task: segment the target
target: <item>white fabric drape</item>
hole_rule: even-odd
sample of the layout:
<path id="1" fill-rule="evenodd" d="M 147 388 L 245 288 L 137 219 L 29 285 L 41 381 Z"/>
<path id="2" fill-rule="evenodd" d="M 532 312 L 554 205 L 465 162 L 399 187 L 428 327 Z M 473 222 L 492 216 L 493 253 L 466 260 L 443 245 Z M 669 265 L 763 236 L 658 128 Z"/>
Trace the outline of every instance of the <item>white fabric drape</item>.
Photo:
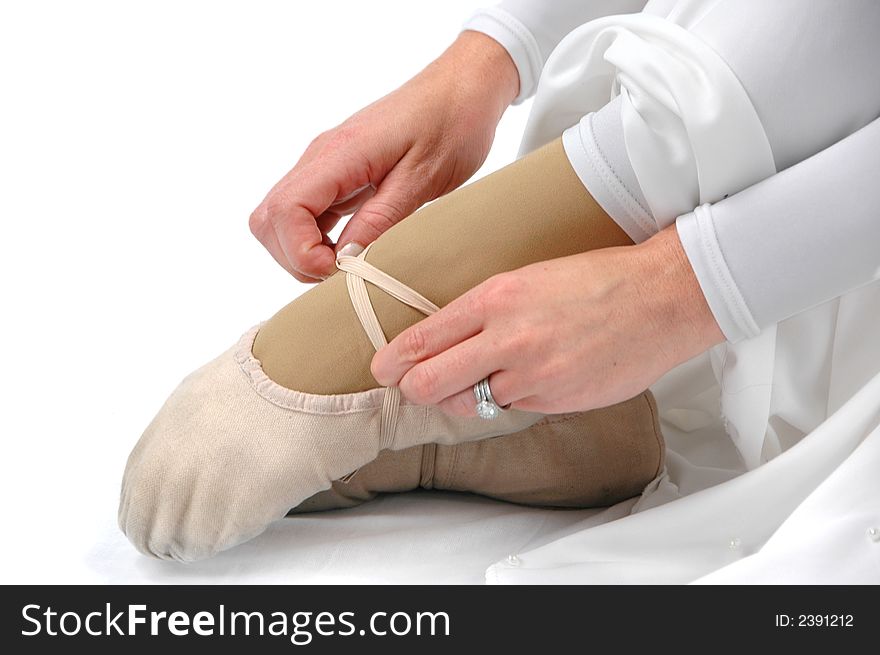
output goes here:
<path id="1" fill-rule="evenodd" d="M 489 582 L 665 582 L 766 580 L 880 582 L 880 496 L 870 473 L 876 466 L 880 424 L 880 287 L 874 283 L 764 329 L 755 337 L 723 346 L 672 371 L 655 386 L 671 451 L 667 474 L 653 484 L 625 518 L 619 520 L 619 508 L 588 519 L 579 533 L 489 568 Z M 733 70 L 700 38 L 667 18 L 644 14 L 601 18 L 578 28 L 565 37 L 546 62 L 521 150 L 527 151 L 550 140 L 619 94 L 626 152 L 658 228 L 700 203 L 717 201 L 775 173 L 776 163 L 762 120 Z M 715 2 L 680 2 L 670 14 L 684 22 L 705 16 Z M 575 146 L 577 125 L 566 132 L 567 149 Z M 846 568 L 838 565 L 841 556 L 849 557 Z"/>

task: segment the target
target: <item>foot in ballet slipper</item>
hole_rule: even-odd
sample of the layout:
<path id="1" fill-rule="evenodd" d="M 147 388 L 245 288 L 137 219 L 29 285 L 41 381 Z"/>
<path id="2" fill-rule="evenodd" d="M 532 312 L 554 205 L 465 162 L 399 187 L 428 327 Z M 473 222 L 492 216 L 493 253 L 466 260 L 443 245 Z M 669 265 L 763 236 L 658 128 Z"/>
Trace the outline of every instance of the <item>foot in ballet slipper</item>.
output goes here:
<path id="1" fill-rule="evenodd" d="M 142 553 L 165 559 L 188 561 L 206 558 L 256 536 L 274 521 L 312 495 L 331 486 L 331 482 L 376 459 L 380 451 L 380 426 L 385 389 L 337 395 L 317 395 L 283 388 L 268 378 L 250 351 L 257 329 L 252 330 L 233 348 L 184 379 L 149 426 L 131 454 L 124 473 L 119 518 L 120 528 Z M 518 431 L 542 418 L 538 414 L 510 411 L 496 421 L 449 417 L 436 408 L 404 403 L 400 405 L 393 449 L 431 442 L 457 443 Z"/>

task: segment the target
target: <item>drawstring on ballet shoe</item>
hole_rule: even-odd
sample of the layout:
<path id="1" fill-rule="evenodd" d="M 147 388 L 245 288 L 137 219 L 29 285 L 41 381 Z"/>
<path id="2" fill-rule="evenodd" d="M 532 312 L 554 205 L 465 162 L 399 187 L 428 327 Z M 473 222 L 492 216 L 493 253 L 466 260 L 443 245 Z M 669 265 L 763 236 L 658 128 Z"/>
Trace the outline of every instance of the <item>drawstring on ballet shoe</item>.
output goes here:
<path id="1" fill-rule="evenodd" d="M 401 302 L 428 316 L 438 311 L 439 307 L 414 290 L 364 260 L 372 244 L 355 256 L 345 253 L 345 247 L 336 255 L 336 267 L 345 273 L 348 292 L 354 309 L 373 347 L 378 351 L 388 343 L 369 298 L 366 282 L 370 283 Z M 394 440 L 401 397 L 399 387 L 385 387 L 385 392 L 380 420 L 380 450 L 391 448 Z M 348 482 L 353 478 L 357 470 L 341 478 L 342 482 Z"/>

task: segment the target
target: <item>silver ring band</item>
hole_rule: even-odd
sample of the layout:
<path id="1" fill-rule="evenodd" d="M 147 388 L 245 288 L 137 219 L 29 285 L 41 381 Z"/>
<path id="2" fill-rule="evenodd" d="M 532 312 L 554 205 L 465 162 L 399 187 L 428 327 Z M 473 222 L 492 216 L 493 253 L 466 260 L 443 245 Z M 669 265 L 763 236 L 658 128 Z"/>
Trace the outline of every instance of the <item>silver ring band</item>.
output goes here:
<path id="1" fill-rule="evenodd" d="M 489 385 L 489 376 L 481 380 L 474 385 L 473 390 L 476 401 L 476 405 L 475 409 L 478 416 L 486 420 L 492 420 L 498 417 L 506 408 L 498 405 L 492 395 Z"/>

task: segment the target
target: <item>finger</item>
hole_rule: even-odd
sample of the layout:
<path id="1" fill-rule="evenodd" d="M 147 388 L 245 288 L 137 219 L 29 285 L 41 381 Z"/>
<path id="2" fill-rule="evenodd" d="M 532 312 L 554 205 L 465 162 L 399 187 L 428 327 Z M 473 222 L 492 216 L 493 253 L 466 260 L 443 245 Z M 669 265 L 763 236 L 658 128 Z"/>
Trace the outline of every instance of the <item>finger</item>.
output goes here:
<path id="1" fill-rule="evenodd" d="M 315 219 L 320 231 L 323 233 L 323 243 L 331 248 L 335 248 L 335 243 L 327 236 L 329 232 L 333 230 L 342 218 L 357 210 L 364 202 L 375 194 L 375 187 L 368 184 L 347 197 L 332 203 L 330 207 Z"/>
<path id="2" fill-rule="evenodd" d="M 295 170 L 302 168 L 313 161 L 326 155 L 327 147 L 328 142 L 332 140 L 335 130 L 332 129 L 319 134 L 311 141 L 303 152 L 293 168 Z"/>
<path id="3" fill-rule="evenodd" d="M 294 271 L 290 265 L 278 241 L 273 227 L 267 222 L 256 223 L 252 215 L 250 223 L 251 232 L 278 263 L 290 273 L 294 275 Z"/>
<path id="4" fill-rule="evenodd" d="M 342 216 L 349 215 L 355 211 L 367 200 L 375 195 L 376 191 L 376 187 L 371 184 L 368 184 L 361 187 L 350 194 L 337 200 L 331 204 L 331 209 L 337 212 Z"/>
<path id="5" fill-rule="evenodd" d="M 335 254 L 331 248 L 324 244 L 324 234 L 318 227 L 315 214 L 298 203 L 287 207 L 285 212 L 272 214 L 269 219 L 274 229 L 280 247 L 292 270 L 305 276 L 316 278 L 323 278 L 335 271 Z"/>
<path id="6" fill-rule="evenodd" d="M 304 271 L 294 269 L 293 273 L 296 278 L 304 282 L 314 282 L 324 279 L 335 271 L 335 251 L 336 245 L 327 234 L 335 228 L 343 217 L 353 212 L 364 202 L 375 194 L 375 186 L 368 184 L 359 188 L 339 200 L 333 202 L 328 209 L 315 218 L 315 222 L 322 236 L 322 244 L 328 248 L 332 253 L 334 264 L 329 273 L 324 273 L 320 279 Z"/>
<path id="7" fill-rule="evenodd" d="M 303 168 L 298 165 L 273 188 L 258 208 L 251 214 L 250 223 L 252 232 L 289 271 L 313 278 L 325 277 L 334 271 L 335 255 L 332 248 L 325 245 L 324 232 L 316 222 L 336 201 L 341 200 L 341 207 L 354 199 L 368 187 L 368 180 L 352 179 L 342 160 L 326 158 L 320 165 L 317 161 Z M 274 231 L 274 241 L 270 231 Z M 275 247 L 274 253 L 270 247 Z"/>
<path id="8" fill-rule="evenodd" d="M 316 222 L 320 231 L 324 234 L 323 243 L 334 249 L 336 244 L 326 236 L 332 230 L 333 230 L 342 218 L 353 213 L 368 199 L 374 195 L 375 189 L 372 185 L 368 185 L 360 189 L 354 194 L 335 202 L 324 212 L 316 218 Z"/>
<path id="9" fill-rule="evenodd" d="M 334 202 L 331 207 L 316 218 L 316 223 L 323 236 L 323 243 L 332 249 L 335 248 L 335 243 L 329 238 L 328 233 L 333 230 L 342 218 L 356 210 L 365 200 L 371 197 L 375 192 L 375 188 L 371 185 L 366 185 L 353 194 L 350 194 L 347 198 Z"/>
<path id="10" fill-rule="evenodd" d="M 272 219 L 265 206 L 266 200 L 250 217 L 250 228 L 252 233 L 280 265 L 298 280 L 302 282 L 316 282 L 332 273 L 332 269 L 327 270 L 326 264 L 324 264 L 325 273 L 318 273 L 312 274 L 301 270 L 297 263 L 298 258 L 291 255 L 281 238 L 296 240 L 297 236 L 291 236 L 295 230 L 291 229 L 290 221 L 286 219 Z M 335 259 L 332 248 L 332 243 L 325 242 L 324 234 L 318 227 L 314 218 L 310 215 L 298 219 L 311 222 L 311 229 L 306 225 L 307 234 L 310 240 L 317 239 L 317 243 L 308 243 L 308 248 L 322 247 L 328 253 L 324 259 Z"/>
<path id="11" fill-rule="evenodd" d="M 332 209 L 329 209 L 316 218 L 316 223 L 323 236 L 323 243 L 331 248 L 335 246 L 332 240 L 328 237 L 328 233 L 333 230 L 342 218 L 343 214 Z"/>
<path id="12" fill-rule="evenodd" d="M 398 384 L 401 392 L 409 401 L 419 404 L 435 404 L 469 386 L 493 372 L 502 368 L 504 355 L 492 342 L 485 332 L 481 333 L 439 353 L 435 356 L 416 364 L 405 373 Z"/>
<path id="13" fill-rule="evenodd" d="M 311 284 L 322 280 L 311 276 L 305 275 L 293 269 L 278 241 L 274 230 L 270 224 L 262 232 L 255 231 L 252 224 L 252 231 L 277 263 L 290 273 L 294 278 L 301 282 Z"/>
<path id="14" fill-rule="evenodd" d="M 370 370 L 379 383 L 386 386 L 396 386 L 404 375 L 415 364 L 434 356 L 475 335 L 482 329 L 484 318 L 475 301 L 479 287 L 454 300 L 434 314 L 406 329 L 373 356 Z"/>
<path id="15" fill-rule="evenodd" d="M 515 408 L 522 411 L 531 412 L 535 412 L 547 414 L 556 413 L 565 413 L 565 409 L 554 408 L 549 405 L 547 401 L 537 396 L 533 395 L 522 398 L 515 402 Z"/>
<path id="16" fill-rule="evenodd" d="M 337 249 L 352 241 L 365 245 L 373 242 L 391 227 L 411 214 L 429 199 L 428 187 L 430 183 L 410 163 L 410 157 L 404 157 L 385 177 L 376 189 L 374 195 L 366 200 L 354 214 L 340 235 Z"/>
<path id="17" fill-rule="evenodd" d="M 498 405 L 504 408 L 517 408 L 517 401 L 526 396 L 527 392 L 518 374 L 505 370 L 493 372 L 489 377 L 489 384 L 492 395 Z M 477 403 L 472 384 L 470 387 L 442 400 L 437 404 L 441 410 L 450 415 L 463 417 L 476 416 L 476 407 Z M 475 379 L 474 384 L 478 383 Z"/>

